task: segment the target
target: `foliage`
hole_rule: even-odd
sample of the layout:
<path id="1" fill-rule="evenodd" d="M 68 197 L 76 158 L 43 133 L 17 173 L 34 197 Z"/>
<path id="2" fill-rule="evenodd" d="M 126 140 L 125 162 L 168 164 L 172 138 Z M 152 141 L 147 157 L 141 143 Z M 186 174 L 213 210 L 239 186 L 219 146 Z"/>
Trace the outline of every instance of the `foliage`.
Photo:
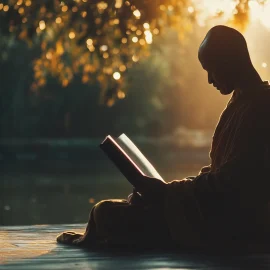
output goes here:
<path id="1" fill-rule="evenodd" d="M 110 0 L 106 1 L 96 0 L 41 0 L 37 1 L 27 0 L 0 0 L 0 32 L 1 38 L 0 47 L 2 51 L 1 56 L 2 60 L 8 58 L 8 49 L 19 39 L 26 41 L 31 46 L 40 47 L 40 53 L 36 58 L 33 66 L 35 79 L 31 87 L 32 92 L 45 85 L 48 77 L 52 75 L 59 79 L 63 87 L 68 86 L 76 74 L 80 74 L 82 83 L 89 83 L 98 82 L 102 90 L 101 98 L 107 105 L 111 106 L 117 98 L 121 99 L 126 96 L 126 72 L 137 62 L 149 54 L 148 48 L 153 41 L 154 37 L 168 27 L 175 27 L 182 39 L 191 28 L 198 13 L 195 0 Z M 249 1 L 243 0 L 236 1 L 232 0 L 234 4 L 231 21 L 242 28 L 248 20 Z M 215 15 L 222 16 L 222 10 Z M 257 0 L 261 5 L 265 1 Z"/>

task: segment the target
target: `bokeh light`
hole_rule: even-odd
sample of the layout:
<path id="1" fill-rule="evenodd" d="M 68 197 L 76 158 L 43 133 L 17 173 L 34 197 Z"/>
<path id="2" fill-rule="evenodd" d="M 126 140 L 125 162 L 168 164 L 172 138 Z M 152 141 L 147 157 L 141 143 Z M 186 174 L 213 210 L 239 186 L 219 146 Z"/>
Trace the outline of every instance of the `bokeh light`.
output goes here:
<path id="1" fill-rule="evenodd" d="M 92 4 L 86 0 L 66 2 L 62 1 L 59 6 L 49 6 L 42 5 L 37 8 L 31 0 L 18 0 L 0 4 L 0 11 L 8 12 L 11 8 L 19 17 L 10 21 L 9 31 L 13 33 L 30 44 L 34 42 L 41 48 L 42 53 L 39 59 L 35 60 L 34 64 L 35 80 L 34 84 L 36 88 L 46 83 L 48 73 L 58 78 L 62 85 L 68 85 L 76 75 L 88 64 L 95 66 L 88 74 L 79 74 L 83 77 L 82 81 L 87 82 L 98 80 L 104 92 L 115 84 L 115 76 L 104 76 L 110 70 L 118 70 L 122 72 L 133 67 L 138 62 L 145 59 L 150 55 L 151 45 L 157 40 L 159 35 L 163 35 L 165 29 L 175 29 L 182 41 L 191 30 L 195 24 L 201 27 L 221 23 L 233 25 L 240 27 L 239 23 L 248 21 L 260 23 L 266 27 L 270 28 L 270 1 L 258 0 L 239 1 L 229 0 L 186 0 L 182 2 L 171 0 L 162 0 L 158 4 L 154 1 L 139 2 L 115 0 L 111 6 L 107 1 L 98 1 Z M 125 77 L 119 73 L 122 78 L 116 86 L 126 91 Z M 37 20 L 32 21 L 32 15 L 36 16 Z M 267 60 L 262 58 L 260 63 Z M 117 97 L 116 92 L 113 96 Z M 16 21 L 16 25 L 12 22 Z"/>
<path id="2" fill-rule="evenodd" d="M 119 80 L 121 78 L 121 74 L 119 72 L 115 72 L 113 75 L 113 77 L 115 80 Z"/>

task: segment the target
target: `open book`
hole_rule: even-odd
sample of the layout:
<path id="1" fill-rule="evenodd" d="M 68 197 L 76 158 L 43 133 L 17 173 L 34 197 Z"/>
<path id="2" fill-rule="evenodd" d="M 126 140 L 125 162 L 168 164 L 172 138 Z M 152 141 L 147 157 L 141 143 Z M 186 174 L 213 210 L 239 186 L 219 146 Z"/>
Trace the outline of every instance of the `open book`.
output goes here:
<path id="1" fill-rule="evenodd" d="M 153 177 L 159 179 L 163 182 L 165 182 L 157 171 L 153 166 L 136 146 L 125 134 L 123 134 L 117 138 L 113 138 L 113 137 L 109 135 L 105 139 L 100 145 L 101 149 L 102 149 L 121 172 L 133 186 L 136 187 L 139 185 L 138 181 L 143 178 L 140 176 L 146 176 Z"/>

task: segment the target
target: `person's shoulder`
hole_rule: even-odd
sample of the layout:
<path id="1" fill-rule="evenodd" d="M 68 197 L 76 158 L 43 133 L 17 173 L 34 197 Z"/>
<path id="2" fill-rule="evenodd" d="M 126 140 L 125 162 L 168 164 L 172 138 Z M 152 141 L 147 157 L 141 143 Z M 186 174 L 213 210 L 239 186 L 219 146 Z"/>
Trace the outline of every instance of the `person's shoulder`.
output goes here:
<path id="1" fill-rule="evenodd" d="M 257 90 L 257 92 L 256 96 L 253 101 L 256 108 L 254 108 L 256 112 L 257 111 L 265 120 L 265 117 L 269 117 L 270 115 L 270 85 L 268 84 L 269 85 L 264 85 L 264 86 Z"/>
<path id="2" fill-rule="evenodd" d="M 270 86 L 269 89 L 263 89 L 260 97 L 260 102 L 263 103 L 261 104 L 270 108 Z"/>
<path id="3" fill-rule="evenodd" d="M 256 96 L 255 100 L 260 104 L 257 105 L 266 106 L 270 107 L 270 86 L 268 82 L 266 82 L 257 89 L 256 90 Z"/>

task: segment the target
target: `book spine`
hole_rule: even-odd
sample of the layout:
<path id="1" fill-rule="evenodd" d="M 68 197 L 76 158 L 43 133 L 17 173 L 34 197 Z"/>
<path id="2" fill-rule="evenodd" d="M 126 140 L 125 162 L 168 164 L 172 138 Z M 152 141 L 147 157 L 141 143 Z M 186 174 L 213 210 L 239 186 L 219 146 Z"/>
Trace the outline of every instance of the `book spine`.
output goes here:
<path id="1" fill-rule="evenodd" d="M 105 140 L 100 146 L 101 148 L 107 155 L 115 165 L 120 171 L 135 188 L 140 186 L 140 182 L 144 174 L 139 168 L 122 149 L 118 146 L 116 142 L 113 142 L 113 143 L 109 140 Z"/>

